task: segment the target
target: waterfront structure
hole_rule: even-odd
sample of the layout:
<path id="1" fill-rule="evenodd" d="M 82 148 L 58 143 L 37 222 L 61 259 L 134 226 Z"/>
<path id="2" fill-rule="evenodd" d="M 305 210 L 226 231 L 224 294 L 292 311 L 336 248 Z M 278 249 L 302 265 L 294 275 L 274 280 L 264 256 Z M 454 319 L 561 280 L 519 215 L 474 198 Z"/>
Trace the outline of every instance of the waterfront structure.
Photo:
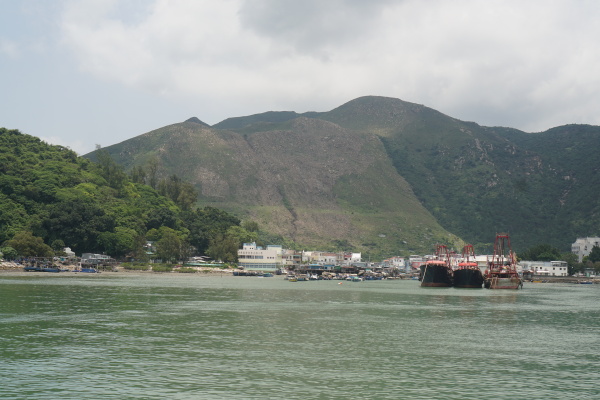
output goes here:
<path id="1" fill-rule="evenodd" d="M 278 245 L 269 245 L 264 248 L 261 246 L 257 246 L 255 242 L 250 243 L 244 243 L 242 249 L 238 249 L 238 266 L 247 270 L 264 271 L 273 272 L 281 268 L 283 264 L 282 253 L 283 255 L 282 247 Z"/>
<path id="2" fill-rule="evenodd" d="M 578 256 L 578 262 L 582 262 L 583 258 L 584 257 L 589 255 L 591 251 L 594 246 L 600 246 L 600 237 L 585 237 L 583 238 L 579 238 L 573 243 L 571 247 L 571 251 Z"/>
<path id="3" fill-rule="evenodd" d="M 294 250 L 288 249 L 282 249 L 282 260 L 283 264 L 286 268 L 291 267 L 297 266 L 302 264 L 303 251 Z"/>
<path id="4" fill-rule="evenodd" d="M 383 260 L 380 266 L 383 268 L 393 268 L 398 270 L 402 270 L 404 272 L 410 272 L 410 267 L 405 258 L 397 256 L 396 256 Z"/>
<path id="5" fill-rule="evenodd" d="M 361 253 L 341 252 L 335 252 L 307 251 L 302 251 L 302 264 L 311 264 L 323 266 L 327 265 L 350 266 L 362 262 Z"/>
<path id="6" fill-rule="evenodd" d="M 550 261 L 546 262 L 542 261 L 521 261 L 520 264 L 524 270 L 528 271 L 535 276 L 568 276 L 568 266 L 567 262 L 563 261 Z"/>
<path id="7" fill-rule="evenodd" d="M 115 264 L 116 260 L 108 255 L 103 254 L 87 253 L 83 253 L 81 259 L 81 265 L 90 265 L 94 266 L 105 265 Z"/>

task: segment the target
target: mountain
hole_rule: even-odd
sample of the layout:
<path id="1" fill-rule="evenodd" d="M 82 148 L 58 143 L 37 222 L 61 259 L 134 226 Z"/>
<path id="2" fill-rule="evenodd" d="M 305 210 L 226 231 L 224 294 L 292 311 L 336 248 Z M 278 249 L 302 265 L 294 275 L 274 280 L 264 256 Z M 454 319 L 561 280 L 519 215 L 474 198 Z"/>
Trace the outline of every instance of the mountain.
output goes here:
<path id="1" fill-rule="evenodd" d="M 263 229 L 293 241 L 299 246 L 347 248 L 383 255 L 430 252 L 436 242 L 460 246 L 457 236 L 476 245 L 479 252 L 489 251 L 496 232 L 509 232 L 517 251 L 541 243 L 549 243 L 566 251 L 577 236 L 596 234 L 600 217 L 593 185 L 597 180 L 599 127 L 571 125 L 533 134 L 502 127 L 486 127 L 452 118 L 428 107 L 392 98 L 368 96 L 353 100 L 328 112 L 272 112 L 228 119 L 211 127 L 188 121 L 167 126 L 105 148 L 116 162 L 128 169 L 158 160 L 165 175 L 175 174 L 197 186 L 200 204 L 222 208 L 243 218 L 256 220 Z"/>

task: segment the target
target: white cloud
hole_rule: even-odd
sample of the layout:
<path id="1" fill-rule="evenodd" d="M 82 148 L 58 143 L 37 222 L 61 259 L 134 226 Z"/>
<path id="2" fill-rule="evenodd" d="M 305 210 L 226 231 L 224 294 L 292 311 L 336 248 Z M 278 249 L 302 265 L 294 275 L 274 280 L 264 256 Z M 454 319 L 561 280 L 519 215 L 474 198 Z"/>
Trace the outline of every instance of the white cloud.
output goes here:
<path id="1" fill-rule="evenodd" d="M 227 108 L 222 111 L 245 110 L 249 113 L 273 109 L 326 110 L 358 96 L 369 94 L 391 96 L 424 104 L 456 117 L 490 125 L 506 125 L 528 130 L 542 130 L 557 124 L 572 122 L 600 123 L 598 114 L 600 81 L 595 70 L 600 61 L 595 42 L 600 33 L 596 23 L 600 8 L 595 2 L 434 0 L 425 2 L 415 0 L 366 2 L 345 0 L 321 1 L 260 0 L 186 1 L 182 0 L 129 3 L 90 0 L 67 2 L 62 20 L 64 42 L 78 58 L 82 68 L 95 76 L 156 95 L 178 98 L 189 98 L 201 104 Z"/>
<path id="2" fill-rule="evenodd" d="M 40 140 L 52 145 L 58 145 L 69 148 L 77 153 L 77 154 L 81 155 L 85 154 L 90 151 L 89 147 L 90 147 L 89 143 L 85 143 L 81 140 L 67 140 L 63 137 L 55 136 L 48 137 L 40 136 Z"/>
<path id="3" fill-rule="evenodd" d="M 18 51 L 17 44 L 11 40 L 0 37 L 0 55 L 3 55 L 9 58 L 16 58 L 18 54 Z"/>

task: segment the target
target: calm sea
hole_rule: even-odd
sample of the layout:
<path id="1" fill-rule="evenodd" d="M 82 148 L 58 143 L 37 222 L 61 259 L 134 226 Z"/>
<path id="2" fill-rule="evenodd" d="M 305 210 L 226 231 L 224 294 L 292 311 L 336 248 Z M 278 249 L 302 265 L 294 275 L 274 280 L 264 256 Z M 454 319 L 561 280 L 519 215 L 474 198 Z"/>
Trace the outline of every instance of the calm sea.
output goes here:
<path id="1" fill-rule="evenodd" d="M 329 281 L 289 282 L 279 277 L 210 277 L 194 275 L 110 274 L 87 275 L 65 273 L 18 276 L 0 275 L 0 399 L 496 399 L 600 399 L 600 285 L 526 284 L 523 291 L 421 288 L 418 281 L 385 281 L 347 282 Z"/>

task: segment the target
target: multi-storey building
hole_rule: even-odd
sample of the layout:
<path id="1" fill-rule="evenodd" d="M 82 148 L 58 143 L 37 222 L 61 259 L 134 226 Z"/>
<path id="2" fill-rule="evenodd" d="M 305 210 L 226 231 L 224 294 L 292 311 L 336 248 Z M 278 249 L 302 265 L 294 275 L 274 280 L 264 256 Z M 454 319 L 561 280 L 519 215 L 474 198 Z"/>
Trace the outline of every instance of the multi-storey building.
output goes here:
<path id="1" fill-rule="evenodd" d="M 282 267 L 282 247 L 277 245 L 269 245 L 265 248 L 258 246 L 254 243 L 244 243 L 243 248 L 238 250 L 238 266 L 242 267 L 247 270 L 268 271 L 275 271 Z"/>
<path id="2" fill-rule="evenodd" d="M 578 256 L 578 262 L 582 262 L 583 258 L 584 257 L 589 255 L 591 251 L 594 246 L 600 246 L 600 237 L 586 237 L 584 238 L 579 238 L 573 243 L 571 247 L 571 251 Z"/>

